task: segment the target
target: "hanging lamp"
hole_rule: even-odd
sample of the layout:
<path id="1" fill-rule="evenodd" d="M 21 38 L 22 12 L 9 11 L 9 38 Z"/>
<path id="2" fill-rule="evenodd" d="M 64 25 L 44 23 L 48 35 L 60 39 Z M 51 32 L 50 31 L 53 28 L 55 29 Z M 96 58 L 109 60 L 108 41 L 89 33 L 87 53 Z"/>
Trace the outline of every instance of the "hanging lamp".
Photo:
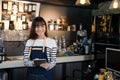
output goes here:
<path id="1" fill-rule="evenodd" d="M 81 6 L 84 5 L 90 5 L 91 4 L 89 0 L 77 0 L 75 4 L 76 5 L 80 6 L 81 4 Z"/>
<path id="2" fill-rule="evenodd" d="M 115 9 L 120 8 L 120 1 L 118 0 L 113 0 L 110 5 L 109 8 L 110 9 Z"/>

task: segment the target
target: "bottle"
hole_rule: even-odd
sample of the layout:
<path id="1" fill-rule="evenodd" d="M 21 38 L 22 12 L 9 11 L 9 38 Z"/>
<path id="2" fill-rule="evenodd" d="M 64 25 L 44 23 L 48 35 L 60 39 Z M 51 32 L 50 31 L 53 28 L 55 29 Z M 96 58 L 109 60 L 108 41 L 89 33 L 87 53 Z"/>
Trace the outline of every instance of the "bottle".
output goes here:
<path id="1" fill-rule="evenodd" d="M 5 48 L 3 38 L 3 32 L 0 36 L 0 53 L 1 61 L 0 61 L 1 63 L 4 59 L 5 61 Z"/>
<path id="2" fill-rule="evenodd" d="M 83 44 L 82 46 L 79 42 L 77 45 L 77 54 L 82 55 L 84 54 L 84 49 Z"/>
<path id="3" fill-rule="evenodd" d="M 22 22 L 22 28 L 23 30 L 27 30 L 28 28 L 27 22 Z"/>
<path id="4" fill-rule="evenodd" d="M 17 2 L 15 2 L 11 5 L 13 6 L 12 11 L 13 14 L 17 14 L 18 13 L 18 9 Z"/>
<path id="5" fill-rule="evenodd" d="M 58 37 L 56 35 L 54 38 L 56 42 L 56 43 L 58 47 Z"/>
<path id="6" fill-rule="evenodd" d="M 81 46 L 80 49 L 81 53 L 79 54 L 84 55 L 85 53 L 85 48 L 83 44 L 81 42 Z"/>
<path id="7" fill-rule="evenodd" d="M 85 54 L 85 50 L 83 41 L 81 39 L 80 41 L 79 45 L 80 43 L 79 48 L 80 46 L 79 50 L 79 54 L 84 55 Z"/>
<path id="8" fill-rule="evenodd" d="M 4 39 L 0 38 L 0 53 L 3 53 L 4 51 L 4 47 L 3 40 Z"/>
<path id="9" fill-rule="evenodd" d="M 85 54 L 89 54 L 89 44 L 87 38 L 88 37 L 84 37 L 84 42 Z"/>
<path id="10" fill-rule="evenodd" d="M 14 22 L 12 21 L 10 21 L 9 26 L 9 30 L 14 30 Z"/>
<path id="11" fill-rule="evenodd" d="M 22 30 L 20 30 L 18 34 L 19 38 L 19 40 L 24 40 L 24 35 Z"/>
<path id="12" fill-rule="evenodd" d="M 81 38 L 82 40 L 83 35 L 82 24 L 80 24 L 79 29 L 77 32 L 77 39 L 80 43 Z"/>
<path id="13" fill-rule="evenodd" d="M 57 45 L 58 47 L 58 37 L 56 35 L 54 38 Z M 59 52 L 57 48 L 57 54 Z"/>
<path id="14" fill-rule="evenodd" d="M 62 42 L 61 38 L 59 38 L 58 45 L 58 52 L 61 53 L 62 53 Z"/>
<path id="15" fill-rule="evenodd" d="M 4 23 L 2 22 L 0 22 L 0 30 L 4 30 Z"/>
<path id="16" fill-rule="evenodd" d="M 66 51 L 66 41 L 65 36 L 62 36 L 62 52 L 65 53 Z"/>
<path id="17" fill-rule="evenodd" d="M 75 42 L 73 42 L 74 53 L 77 54 L 77 43 Z"/>
<path id="18" fill-rule="evenodd" d="M 50 31 L 54 30 L 54 22 L 51 18 L 50 22 L 49 20 L 48 23 L 49 30 L 52 30 Z"/>

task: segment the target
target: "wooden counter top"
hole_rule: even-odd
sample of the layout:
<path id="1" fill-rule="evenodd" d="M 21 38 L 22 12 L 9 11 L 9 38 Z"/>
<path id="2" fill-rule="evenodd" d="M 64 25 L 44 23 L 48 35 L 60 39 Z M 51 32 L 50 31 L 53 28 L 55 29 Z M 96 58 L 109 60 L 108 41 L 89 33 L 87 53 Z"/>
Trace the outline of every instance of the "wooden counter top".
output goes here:
<path id="1" fill-rule="evenodd" d="M 14 57 L 7 57 L 11 60 L 4 61 L 1 63 L 0 64 L 0 69 L 11 68 L 25 67 L 23 61 L 23 56 L 16 56 Z M 57 56 L 56 60 L 57 65 L 58 63 L 62 63 L 75 62 L 89 60 L 94 60 L 94 55 L 82 55 L 78 56 L 72 56 L 58 57 Z"/>

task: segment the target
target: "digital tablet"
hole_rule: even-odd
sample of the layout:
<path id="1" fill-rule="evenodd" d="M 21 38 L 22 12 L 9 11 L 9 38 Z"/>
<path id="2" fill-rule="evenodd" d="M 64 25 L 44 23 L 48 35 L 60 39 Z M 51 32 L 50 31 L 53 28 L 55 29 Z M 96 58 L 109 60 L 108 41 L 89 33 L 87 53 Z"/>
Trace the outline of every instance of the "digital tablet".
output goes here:
<path id="1" fill-rule="evenodd" d="M 34 65 L 36 66 L 40 66 L 41 63 L 45 63 L 46 61 L 46 59 L 37 59 L 35 60 L 34 61 Z"/>

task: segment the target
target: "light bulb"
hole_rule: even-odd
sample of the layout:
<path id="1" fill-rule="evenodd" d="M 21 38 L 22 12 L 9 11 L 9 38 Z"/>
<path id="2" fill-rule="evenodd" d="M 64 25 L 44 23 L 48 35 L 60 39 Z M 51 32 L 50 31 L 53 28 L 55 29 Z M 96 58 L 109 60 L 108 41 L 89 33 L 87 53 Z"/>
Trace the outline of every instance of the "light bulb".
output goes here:
<path id="1" fill-rule="evenodd" d="M 88 0 L 77 0 L 75 4 L 78 5 L 90 5 L 90 1 Z"/>
<path id="2" fill-rule="evenodd" d="M 115 0 L 113 4 L 113 8 L 118 8 L 118 4 L 117 0 Z"/>
<path id="3" fill-rule="evenodd" d="M 110 9 L 116 9 L 120 7 L 120 3 L 119 0 L 113 0 L 110 5 L 109 8 Z"/>
<path id="4" fill-rule="evenodd" d="M 80 0 L 81 5 L 82 4 L 85 4 L 87 2 L 84 0 Z"/>

